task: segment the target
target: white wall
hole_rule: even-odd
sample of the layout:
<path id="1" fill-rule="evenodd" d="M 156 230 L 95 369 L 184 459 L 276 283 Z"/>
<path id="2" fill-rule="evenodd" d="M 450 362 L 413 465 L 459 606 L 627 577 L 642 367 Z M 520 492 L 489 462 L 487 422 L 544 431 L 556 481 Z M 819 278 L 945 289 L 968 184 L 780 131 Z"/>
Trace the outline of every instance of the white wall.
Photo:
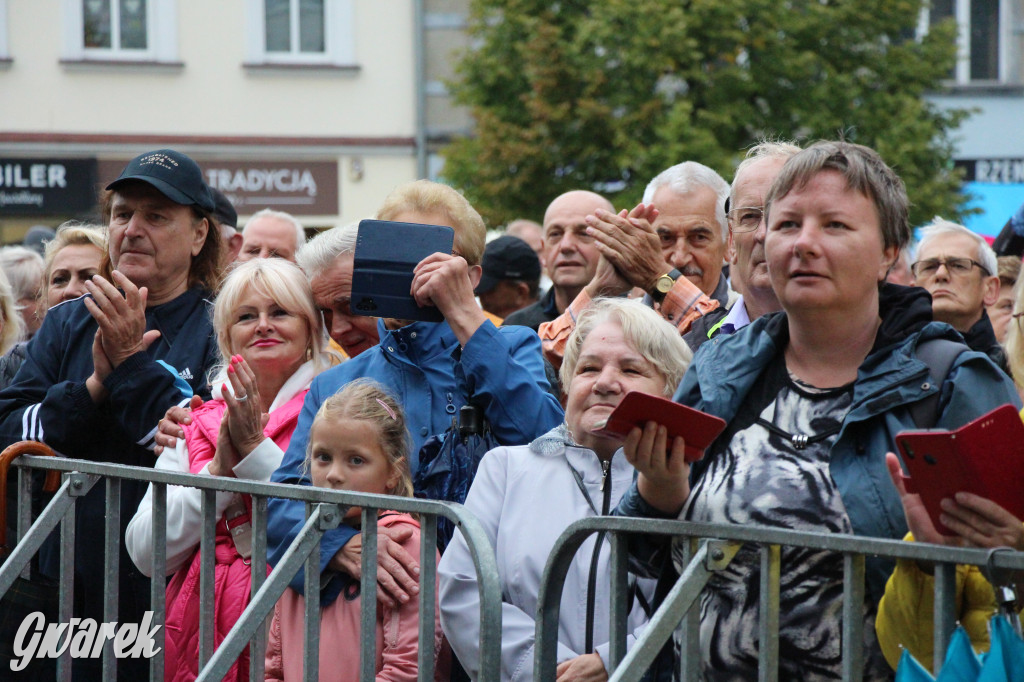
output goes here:
<path id="1" fill-rule="evenodd" d="M 980 94 L 969 97 L 950 95 L 929 97 L 932 101 L 944 108 L 980 108 L 979 112 L 975 113 L 962 124 L 957 132 L 956 158 L 991 158 L 1024 157 L 1024 136 L 1021 132 L 1024 121 L 1024 94 L 988 95 Z"/>
<path id="2" fill-rule="evenodd" d="M 60 65 L 63 20 L 60 1 L 18 0 L 8 5 L 10 70 L 0 71 L 0 130 L 28 132 L 309 136 L 410 137 L 415 134 L 411 0 L 385 0 L 389 10 L 384 13 L 378 0 L 355 0 L 355 51 L 359 71 L 317 70 L 257 70 L 245 68 L 245 4 L 239 0 L 177 0 L 179 58 L 184 67 L 113 65 Z"/>

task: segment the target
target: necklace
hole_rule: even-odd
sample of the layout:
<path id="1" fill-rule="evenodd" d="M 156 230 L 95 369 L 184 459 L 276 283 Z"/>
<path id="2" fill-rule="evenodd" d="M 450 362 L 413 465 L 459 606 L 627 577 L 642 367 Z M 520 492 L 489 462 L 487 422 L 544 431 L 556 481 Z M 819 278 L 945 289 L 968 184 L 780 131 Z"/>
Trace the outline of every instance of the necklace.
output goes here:
<path id="1" fill-rule="evenodd" d="M 776 435 L 789 440 L 795 450 L 803 450 L 809 445 L 817 443 L 826 439 L 839 432 L 842 426 L 841 422 L 817 434 L 809 436 L 805 434 L 792 434 L 760 417 L 755 421 L 770 432 Z"/>

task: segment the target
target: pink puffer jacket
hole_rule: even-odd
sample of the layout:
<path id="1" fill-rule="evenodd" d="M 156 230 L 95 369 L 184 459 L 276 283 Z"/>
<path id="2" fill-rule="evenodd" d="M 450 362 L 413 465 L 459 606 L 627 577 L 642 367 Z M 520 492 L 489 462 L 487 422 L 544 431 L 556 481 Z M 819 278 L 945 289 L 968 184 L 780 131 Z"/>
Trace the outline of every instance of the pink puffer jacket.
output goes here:
<path id="1" fill-rule="evenodd" d="M 200 554 L 197 548 L 189 563 L 176 572 L 167 586 L 166 595 L 165 680 L 169 682 L 190 682 L 197 678 L 198 662 Z M 224 520 L 219 518 L 216 528 L 216 550 L 214 581 L 214 648 L 218 647 L 250 601 L 251 567 L 237 552 Z M 192 413 L 192 424 L 184 425 L 191 473 L 198 473 L 213 457 L 221 420 L 227 408 L 222 399 L 210 400 Z M 288 402 L 272 412 L 264 433 L 283 450 L 287 450 L 307 390 L 302 390 Z M 242 682 L 249 679 L 249 652 L 247 647 L 224 679 Z M 243 495 L 247 511 L 251 515 L 251 498 Z"/>

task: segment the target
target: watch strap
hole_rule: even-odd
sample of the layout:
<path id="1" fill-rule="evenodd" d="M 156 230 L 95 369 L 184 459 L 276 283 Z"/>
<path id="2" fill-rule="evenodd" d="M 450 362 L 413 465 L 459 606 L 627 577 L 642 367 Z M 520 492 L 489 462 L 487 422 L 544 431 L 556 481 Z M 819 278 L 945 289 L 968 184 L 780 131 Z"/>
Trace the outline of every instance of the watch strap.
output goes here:
<path id="1" fill-rule="evenodd" d="M 667 290 L 663 292 L 658 289 L 657 284 L 659 282 L 666 277 L 671 279 L 673 283 L 684 275 L 676 268 L 673 268 L 672 270 L 665 274 L 658 277 L 656 284 L 650 294 L 655 302 L 661 303 L 664 299 L 671 287 Z"/>

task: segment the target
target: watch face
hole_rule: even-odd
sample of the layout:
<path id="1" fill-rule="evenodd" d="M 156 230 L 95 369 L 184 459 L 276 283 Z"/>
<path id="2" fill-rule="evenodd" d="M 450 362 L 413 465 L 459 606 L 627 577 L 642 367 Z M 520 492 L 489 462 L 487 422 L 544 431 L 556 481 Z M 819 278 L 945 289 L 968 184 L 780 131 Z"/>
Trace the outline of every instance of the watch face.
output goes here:
<path id="1" fill-rule="evenodd" d="M 657 280 L 656 287 L 659 292 L 663 294 L 667 293 L 673 287 L 674 281 L 670 276 L 664 275 Z"/>

